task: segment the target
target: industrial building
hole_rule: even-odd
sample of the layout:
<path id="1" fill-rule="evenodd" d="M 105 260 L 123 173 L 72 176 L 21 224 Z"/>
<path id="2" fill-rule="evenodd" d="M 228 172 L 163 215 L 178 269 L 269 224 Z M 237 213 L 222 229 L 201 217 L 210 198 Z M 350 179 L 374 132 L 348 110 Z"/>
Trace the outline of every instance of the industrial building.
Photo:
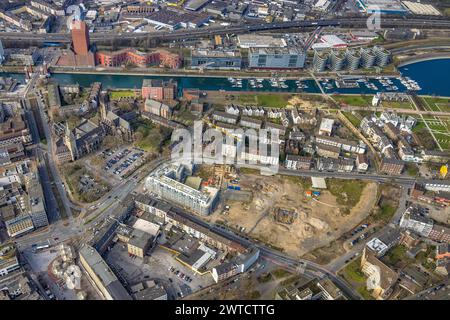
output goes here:
<path id="1" fill-rule="evenodd" d="M 293 48 L 274 48 L 268 47 L 262 48 L 256 47 L 252 47 L 249 51 L 249 68 L 264 69 L 299 69 L 304 67 L 305 60 L 306 56 L 305 52 L 299 49 Z"/>
<path id="2" fill-rule="evenodd" d="M 429 4 L 425 4 L 418 2 L 406 1 L 402 1 L 402 5 L 408 9 L 411 13 L 419 15 L 428 15 L 439 16 L 441 15 L 440 11 L 436 9 L 433 5 Z"/>
<path id="3" fill-rule="evenodd" d="M 265 36 L 254 34 L 244 34 L 238 36 L 238 44 L 240 48 L 252 48 L 260 47 L 258 48 L 271 47 L 287 47 L 286 41 L 282 38 L 278 38 L 269 36 Z"/>
<path id="4" fill-rule="evenodd" d="M 400 1 L 394 0 L 354 0 L 357 7 L 361 9 L 362 12 L 369 13 L 379 12 L 382 14 L 406 14 L 407 10 L 401 5 Z"/>
<path id="5" fill-rule="evenodd" d="M 191 68 L 196 69 L 208 69 L 231 70 L 240 70 L 242 66 L 242 58 L 239 50 L 212 50 L 200 49 L 198 50 L 193 50 L 191 53 Z"/>

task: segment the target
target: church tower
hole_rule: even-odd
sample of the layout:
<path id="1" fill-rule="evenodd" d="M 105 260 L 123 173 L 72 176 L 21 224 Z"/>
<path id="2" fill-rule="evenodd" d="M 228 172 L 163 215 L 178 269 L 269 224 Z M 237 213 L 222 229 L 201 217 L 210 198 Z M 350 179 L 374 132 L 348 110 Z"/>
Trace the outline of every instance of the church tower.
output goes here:
<path id="1" fill-rule="evenodd" d="M 72 161 L 76 160 L 78 157 L 78 152 L 76 144 L 76 140 L 74 135 L 72 131 L 69 128 L 68 124 L 66 123 L 64 138 L 64 144 L 66 145 L 69 150 L 71 154 Z"/>

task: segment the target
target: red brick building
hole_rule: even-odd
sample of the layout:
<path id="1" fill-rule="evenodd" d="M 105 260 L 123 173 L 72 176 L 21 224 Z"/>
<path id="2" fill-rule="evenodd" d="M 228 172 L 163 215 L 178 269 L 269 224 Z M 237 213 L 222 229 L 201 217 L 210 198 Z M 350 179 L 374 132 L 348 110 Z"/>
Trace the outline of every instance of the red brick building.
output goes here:
<path id="1" fill-rule="evenodd" d="M 144 53 L 132 48 L 128 48 L 112 52 L 106 51 L 97 52 L 95 56 L 96 64 L 108 67 L 118 67 L 127 63 L 132 63 L 139 66 L 144 66 L 153 65 L 175 69 L 181 67 L 182 61 L 181 57 L 178 55 L 164 50 L 160 50 L 148 53 Z"/>
<path id="2" fill-rule="evenodd" d="M 72 40 L 72 50 L 64 50 L 58 59 L 59 60 L 55 63 L 59 66 L 67 66 L 74 67 L 78 66 L 83 67 L 94 67 L 95 63 L 94 54 L 89 51 L 90 43 L 89 34 L 89 30 L 84 21 L 75 20 L 72 24 L 71 34 Z"/>
<path id="3" fill-rule="evenodd" d="M 151 99 L 159 101 L 168 100 L 174 100 L 177 96 L 177 83 L 171 80 L 167 81 L 164 81 L 160 79 L 144 79 L 142 89 L 142 97 L 145 99 Z"/>
<path id="4" fill-rule="evenodd" d="M 89 30 L 87 27 L 85 22 L 77 20 L 75 20 L 72 24 L 72 28 L 71 32 L 73 45 L 74 54 L 84 56 L 88 55 L 89 51 L 89 46 L 90 42 L 89 37 Z"/>
<path id="5" fill-rule="evenodd" d="M 380 169 L 380 173 L 385 173 L 389 175 L 400 175 L 402 172 L 404 168 L 404 162 L 400 160 L 393 158 L 383 158 L 381 162 Z"/>

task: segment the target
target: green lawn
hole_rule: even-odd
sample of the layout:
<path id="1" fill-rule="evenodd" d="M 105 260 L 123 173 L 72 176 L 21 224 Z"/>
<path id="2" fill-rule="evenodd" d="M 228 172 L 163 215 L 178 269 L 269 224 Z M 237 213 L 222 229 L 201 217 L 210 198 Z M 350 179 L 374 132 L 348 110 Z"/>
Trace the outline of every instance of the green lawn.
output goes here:
<path id="1" fill-rule="evenodd" d="M 170 129 L 153 124 L 151 121 L 145 119 L 139 118 L 134 121 L 132 125 L 136 132 L 135 137 L 135 145 L 142 149 L 146 151 L 153 152 L 157 152 L 161 150 L 159 150 L 166 140 L 170 139 L 170 135 L 171 131 Z"/>
<path id="2" fill-rule="evenodd" d="M 434 111 L 439 111 L 450 112 L 450 98 L 446 98 L 428 97 L 424 97 L 421 99 L 423 99 L 425 103 L 425 104 L 430 107 L 428 108 Z"/>
<path id="3" fill-rule="evenodd" d="M 365 284 L 366 280 L 366 276 L 362 273 L 360 266 L 360 258 L 359 258 L 346 265 L 342 271 L 342 275 L 347 281 L 351 283 L 353 282 L 361 284 Z"/>
<path id="4" fill-rule="evenodd" d="M 424 129 L 426 129 L 426 125 L 425 124 L 422 120 L 418 119 L 417 123 L 412 130 L 412 131 L 416 133 Z"/>
<path id="5" fill-rule="evenodd" d="M 350 112 L 342 112 L 347 119 L 356 127 L 359 128 L 361 121 L 360 119 Z"/>
<path id="6" fill-rule="evenodd" d="M 407 174 L 413 177 L 416 177 L 419 171 L 419 170 L 416 164 L 412 163 L 407 163 L 406 166 L 406 170 Z"/>
<path id="7" fill-rule="evenodd" d="M 434 262 L 435 256 L 435 246 L 428 246 L 426 251 L 419 252 L 416 257 L 416 261 L 423 265 L 425 268 L 431 271 L 435 269 L 436 266 Z"/>
<path id="8" fill-rule="evenodd" d="M 365 286 L 360 286 L 357 290 L 360 295 L 365 299 L 363 300 L 375 300 L 374 298 L 366 288 Z"/>
<path id="9" fill-rule="evenodd" d="M 279 268 L 274 270 L 270 273 L 277 279 L 279 279 L 287 277 L 292 275 L 292 273 L 284 269 Z"/>
<path id="10" fill-rule="evenodd" d="M 407 249 L 406 246 L 402 245 L 397 245 L 393 247 L 387 252 L 387 253 L 385 257 L 389 264 L 395 265 L 402 261 L 404 261 L 408 259 L 406 256 Z"/>
<path id="11" fill-rule="evenodd" d="M 273 280 L 273 275 L 272 277 L 271 273 L 264 273 L 266 274 L 261 274 L 257 279 L 259 283 L 265 283 L 269 282 Z"/>
<path id="12" fill-rule="evenodd" d="M 371 106 L 371 104 L 373 97 L 372 95 L 336 95 L 332 97 L 337 101 L 346 104 L 356 106 Z"/>
<path id="13" fill-rule="evenodd" d="M 413 105 L 409 102 L 393 101 L 383 101 L 382 104 L 384 108 L 403 109 L 413 109 Z"/>
<path id="14" fill-rule="evenodd" d="M 448 134 L 434 133 L 434 135 L 438 141 L 442 149 L 446 150 L 450 150 L 450 134 Z"/>
<path id="15" fill-rule="evenodd" d="M 390 204 L 386 203 L 381 205 L 380 210 L 374 217 L 375 220 L 378 221 L 382 221 L 386 223 L 389 222 L 392 217 L 395 213 L 396 209 L 396 207 Z"/>
<path id="16" fill-rule="evenodd" d="M 285 108 L 291 96 L 290 95 L 282 94 L 264 94 L 254 95 L 242 94 L 244 95 L 239 95 L 238 100 L 241 104 L 251 104 L 265 107 L 276 108 Z"/>
<path id="17" fill-rule="evenodd" d="M 135 97 L 135 93 L 134 90 L 118 90 L 114 91 L 111 91 L 110 94 L 110 98 L 113 100 L 119 100 L 120 98 Z"/>
<path id="18" fill-rule="evenodd" d="M 338 204 L 345 205 L 351 207 L 355 206 L 359 201 L 361 194 L 363 190 L 367 183 L 359 180 L 349 180 L 331 179 L 327 179 L 327 186 L 330 193 L 334 195 Z"/>

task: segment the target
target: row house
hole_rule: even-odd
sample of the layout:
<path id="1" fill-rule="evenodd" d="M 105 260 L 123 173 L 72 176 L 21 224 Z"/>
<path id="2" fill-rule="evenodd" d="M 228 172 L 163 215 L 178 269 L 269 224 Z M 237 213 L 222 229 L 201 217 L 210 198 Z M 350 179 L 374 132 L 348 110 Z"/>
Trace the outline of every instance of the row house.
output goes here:
<path id="1" fill-rule="evenodd" d="M 289 134 L 289 139 L 291 140 L 295 140 L 300 142 L 298 143 L 304 143 L 306 140 L 306 135 L 296 127 L 294 126 Z"/>
<path id="2" fill-rule="evenodd" d="M 287 169 L 296 170 L 310 170 L 312 166 L 312 157 L 308 157 L 295 155 L 286 155 L 285 165 Z"/>
<path id="3" fill-rule="evenodd" d="M 214 111 L 212 115 L 213 120 L 230 124 L 234 124 L 233 125 L 237 123 L 238 116 L 219 111 Z"/>
<path id="4" fill-rule="evenodd" d="M 339 167 L 339 160 L 337 159 L 327 158 L 319 157 L 316 162 L 316 169 L 319 171 L 328 171 L 332 172 L 333 171 L 337 171 Z"/>
<path id="5" fill-rule="evenodd" d="M 358 171 L 363 172 L 364 172 L 368 170 L 369 164 L 367 156 L 364 154 L 358 154 L 356 158 L 356 166 Z"/>
<path id="6" fill-rule="evenodd" d="M 389 175 L 400 175 L 402 172 L 404 168 L 404 162 L 401 160 L 394 158 L 388 158 L 384 157 L 381 161 L 380 167 L 380 171 L 381 173 L 385 173 Z"/>
<path id="7" fill-rule="evenodd" d="M 231 114 L 237 116 L 240 114 L 240 110 L 239 107 L 233 105 L 229 105 L 225 107 L 225 112 L 229 114 Z"/>
<path id="8" fill-rule="evenodd" d="M 344 151 L 361 154 L 364 154 L 366 150 L 366 146 L 362 143 L 358 143 L 351 141 L 346 140 L 335 137 L 332 137 L 319 135 L 315 137 L 316 143 L 319 143 L 332 146 L 339 148 Z"/>
<path id="9" fill-rule="evenodd" d="M 263 117 L 265 114 L 265 110 L 262 108 L 260 107 L 246 106 L 242 108 L 242 114 L 246 116 L 255 117 Z"/>
<path id="10" fill-rule="evenodd" d="M 287 112 L 282 112 L 281 117 L 281 121 L 283 126 L 287 128 L 288 127 L 290 122 L 288 117 L 286 113 Z"/>
<path id="11" fill-rule="evenodd" d="M 256 129 L 260 129 L 262 126 L 262 121 L 257 119 L 252 118 L 247 116 L 242 116 L 240 120 L 240 125 L 249 128 Z"/>
<path id="12" fill-rule="evenodd" d="M 276 119 L 281 118 L 283 111 L 280 109 L 269 108 L 267 111 L 267 114 L 268 118 L 272 119 Z"/>
<path id="13" fill-rule="evenodd" d="M 340 148 L 334 146 L 322 144 L 320 143 L 316 143 L 316 151 L 318 155 L 322 157 L 338 159 L 340 155 Z"/>
<path id="14" fill-rule="evenodd" d="M 269 122 L 266 122 L 265 125 L 265 129 L 269 130 L 270 132 L 270 138 L 266 137 L 267 138 L 262 139 L 262 142 L 268 144 L 272 142 L 277 142 L 279 144 L 283 143 L 285 139 L 286 129 L 281 125 Z M 272 136 L 271 132 L 275 130 L 276 131 L 278 131 L 278 140 L 276 141 L 272 138 Z"/>

